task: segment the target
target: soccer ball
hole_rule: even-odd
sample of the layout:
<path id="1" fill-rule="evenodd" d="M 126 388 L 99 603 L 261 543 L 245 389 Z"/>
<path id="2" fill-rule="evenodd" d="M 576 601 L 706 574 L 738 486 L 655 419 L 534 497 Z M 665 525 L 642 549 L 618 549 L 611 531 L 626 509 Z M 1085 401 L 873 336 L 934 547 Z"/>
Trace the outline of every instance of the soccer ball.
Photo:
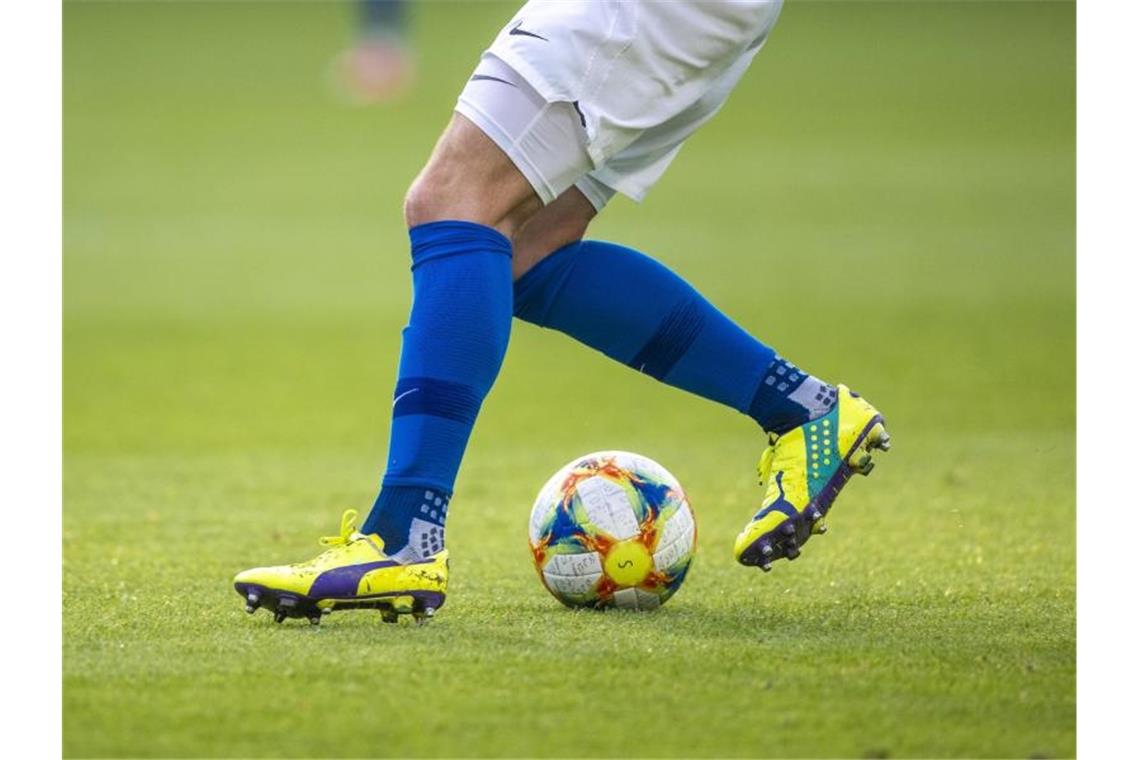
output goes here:
<path id="1" fill-rule="evenodd" d="M 666 469 L 648 457 L 621 451 L 603 451 L 576 458 L 552 476 L 541 490 L 530 512 L 529 541 L 535 565 L 544 586 L 560 601 L 569 607 L 655 609 L 676 593 L 690 566 L 696 546 L 695 519 L 680 484 Z"/>

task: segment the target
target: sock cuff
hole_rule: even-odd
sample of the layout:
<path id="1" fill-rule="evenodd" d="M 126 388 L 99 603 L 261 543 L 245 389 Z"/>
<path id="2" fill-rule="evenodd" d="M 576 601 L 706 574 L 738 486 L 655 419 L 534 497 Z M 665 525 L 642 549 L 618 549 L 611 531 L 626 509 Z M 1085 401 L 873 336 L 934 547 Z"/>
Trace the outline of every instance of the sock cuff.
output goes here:
<path id="1" fill-rule="evenodd" d="M 432 260 L 455 255 L 493 253 L 512 257 L 511 241 L 497 230 L 481 224 L 459 220 L 444 220 L 418 225 L 409 229 L 412 255 L 412 269 Z"/>

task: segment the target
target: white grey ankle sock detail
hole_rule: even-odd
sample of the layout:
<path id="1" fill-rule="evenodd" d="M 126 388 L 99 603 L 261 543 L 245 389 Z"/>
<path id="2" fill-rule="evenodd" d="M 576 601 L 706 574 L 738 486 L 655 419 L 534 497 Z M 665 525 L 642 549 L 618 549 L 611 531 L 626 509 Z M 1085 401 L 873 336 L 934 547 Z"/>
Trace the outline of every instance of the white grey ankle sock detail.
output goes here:
<path id="1" fill-rule="evenodd" d="M 788 395 L 789 399 L 805 408 L 811 420 L 824 416 L 833 408 L 837 401 L 837 392 L 835 388 L 813 376 L 807 376 L 801 384 L 792 392 Z"/>
<path id="2" fill-rule="evenodd" d="M 426 560 L 435 555 L 444 548 L 444 526 L 417 518 L 413 518 L 409 530 L 408 542 L 405 547 L 395 554 L 391 558 L 404 564 Z"/>

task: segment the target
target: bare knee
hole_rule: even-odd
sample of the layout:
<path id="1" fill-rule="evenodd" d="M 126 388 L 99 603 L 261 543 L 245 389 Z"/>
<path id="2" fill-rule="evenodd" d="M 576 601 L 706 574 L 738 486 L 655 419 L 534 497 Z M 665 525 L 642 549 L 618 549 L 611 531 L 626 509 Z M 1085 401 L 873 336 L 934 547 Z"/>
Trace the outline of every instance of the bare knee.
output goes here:
<path id="1" fill-rule="evenodd" d="M 492 227 L 510 237 L 541 207 L 541 202 L 523 175 L 503 152 L 472 123 L 457 115 L 441 137 L 425 167 L 413 182 L 405 198 L 404 210 L 405 220 L 409 227 L 440 220 L 466 220 Z"/>
<path id="2" fill-rule="evenodd" d="M 597 211 L 590 202 L 577 188 L 571 187 L 550 204 L 530 217 L 518 230 L 512 238 L 513 257 L 512 262 L 512 274 L 516 280 L 552 253 L 582 238 Z"/>
<path id="3" fill-rule="evenodd" d="M 447 195 L 448 184 L 446 180 L 427 174 L 426 169 L 414 179 L 405 196 L 403 209 L 405 222 L 409 228 L 432 221 L 446 218 L 447 204 L 439 202 Z"/>

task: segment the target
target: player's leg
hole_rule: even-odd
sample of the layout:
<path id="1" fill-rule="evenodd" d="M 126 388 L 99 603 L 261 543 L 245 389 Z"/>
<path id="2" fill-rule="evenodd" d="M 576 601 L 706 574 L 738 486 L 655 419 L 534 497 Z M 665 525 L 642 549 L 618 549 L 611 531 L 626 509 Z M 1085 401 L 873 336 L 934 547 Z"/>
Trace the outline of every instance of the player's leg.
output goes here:
<path id="1" fill-rule="evenodd" d="M 576 189 L 567 193 L 564 213 L 556 217 L 554 204 L 523 229 L 515 246 L 530 253 L 516 258 L 515 315 L 525 321 L 560 331 L 653 378 L 748 414 L 769 433 L 782 434 L 808 421 L 825 415 L 835 403 L 836 388 L 780 359 L 774 350 L 749 334 L 704 297 L 684 279 L 649 256 L 628 247 L 609 242 L 580 239 L 587 215 L 580 207 L 590 206 Z M 542 216 L 550 217 L 564 232 L 546 238 L 537 228 Z M 563 237 L 572 239 L 546 255 L 540 253 L 558 245 Z"/>
<path id="2" fill-rule="evenodd" d="M 479 406 L 498 372 L 509 332 L 513 300 L 509 239 L 529 225 L 532 218 L 556 219 L 566 202 L 556 195 L 588 168 L 579 121 L 570 103 L 547 103 L 520 78 L 495 59 L 482 61 L 461 95 L 453 122 L 408 194 L 405 211 L 412 238 L 414 297 L 412 313 L 405 335 L 393 410 L 388 466 L 377 501 L 362 530 L 380 535 L 389 554 L 405 561 L 424 559 L 442 549 L 445 515 L 460 461 Z M 550 236 L 560 230 L 557 224 L 540 224 Z M 484 256 L 486 250 L 508 256 Z"/>
<path id="3" fill-rule="evenodd" d="M 464 117 L 456 116 L 443 134 L 424 169 L 413 183 L 404 206 L 411 244 L 413 303 L 403 340 L 393 404 L 388 465 L 379 497 L 364 525 L 357 532 L 354 511 L 346 512 L 339 535 L 321 541 L 330 548 L 310 563 L 250 569 L 238 575 L 234 583 L 251 612 L 263 605 L 273 611 L 278 622 L 290 616 L 304 616 L 316 623 L 323 612 L 364 607 L 379 608 L 390 622 L 405 612 L 426 620 L 444 602 L 448 571 L 442 526 L 461 458 L 481 404 L 496 377 L 506 350 L 512 316 L 511 235 L 540 205 L 538 197 L 500 149 Z"/>
<path id="4" fill-rule="evenodd" d="M 465 117 L 457 114 L 407 195 L 405 213 L 412 244 L 413 306 L 403 335 L 401 356 L 394 396 L 387 467 L 378 498 L 361 531 L 381 537 L 387 554 L 402 561 L 421 561 L 442 551 L 446 512 L 463 453 L 482 402 L 498 374 L 508 342 L 512 312 L 511 253 L 510 235 L 542 205 L 527 181 L 493 142 Z"/>
<path id="5" fill-rule="evenodd" d="M 609 242 L 581 239 L 597 210 L 578 187 L 569 190 L 529 220 L 514 237 L 514 312 L 519 319 L 560 331 L 622 363 L 666 383 L 749 414 L 765 431 L 779 435 L 828 413 L 836 401 L 836 388 L 802 371 L 777 356 L 774 350 L 750 335 L 705 298 L 684 279 L 650 257 L 631 248 Z"/>
<path id="6" fill-rule="evenodd" d="M 444 600 L 448 571 L 443 539 L 444 523 L 458 468 L 478 411 L 497 374 L 506 349 L 512 316 L 511 238 L 544 203 L 556 200 L 555 187 L 566 188 L 588 165 L 571 104 L 548 104 L 522 83 L 476 73 L 461 97 L 458 111 L 408 193 L 404 209 L 412 247 L 413 304 L 403 339 L 398 379 L 394 394 L 388 464 L 379 495 L 364 525 L 357 532 L 354 512 L 346 513 L 340 535 L 323 541 L 331 548 L 312 562 L 248 570 L 234 580 L 250 611 L 266 605 L 279 621 L 289 616 L 307 616 L 316 621 L 325 610 L 379 607 L 389 620 L 404 612 L 428 617 Z"/>

